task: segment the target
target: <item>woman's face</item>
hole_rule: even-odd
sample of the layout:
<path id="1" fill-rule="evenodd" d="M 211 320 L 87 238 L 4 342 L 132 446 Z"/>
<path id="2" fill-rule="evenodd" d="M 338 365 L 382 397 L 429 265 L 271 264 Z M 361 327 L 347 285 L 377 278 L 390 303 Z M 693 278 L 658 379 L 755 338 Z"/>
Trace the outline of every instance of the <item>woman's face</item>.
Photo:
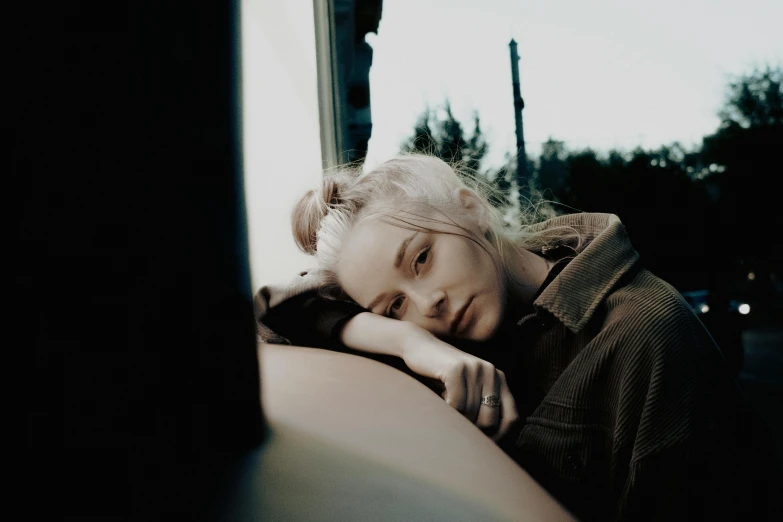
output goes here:
<path id="1" fill-rule="evenodd" d="M 415 231 L 397 227 L 377 219 L 369 219 L 360 223 L 348 234 L 336 270 L 340 285 L 354 301 L 374 313 L 414 323 L 438 336 L 483 341 L 492 337 L 500 325 L 504 310 L 505 296 L 504 284 L 490 255 L 472 240 L 455 234 L 466 234 L 465 230 L 453 225 L 439 224 L 426 226 L 438 232 Z M 474 233 L 476 228 L 467 223 L 467 227 Z"/>

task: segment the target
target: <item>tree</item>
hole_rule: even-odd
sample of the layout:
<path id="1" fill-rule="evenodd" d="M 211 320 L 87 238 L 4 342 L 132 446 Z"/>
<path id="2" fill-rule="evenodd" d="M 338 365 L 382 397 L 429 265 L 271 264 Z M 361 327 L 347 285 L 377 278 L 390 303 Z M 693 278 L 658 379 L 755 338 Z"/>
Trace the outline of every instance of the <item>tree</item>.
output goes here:
<path id="1" fill-rule="evenodd" d="M 768 67 L 739 77 L 729 84 L 724 105 L 720 112 L 721 124 L 717 132 L 703 139 L 702 158 L 711 173 L 703 179 L 714 197 L 714 205 L 708 227 L 709 240 L 715 249 L 723 249 L 721 256 L 726 259 L 726 266 L 717 268 L 725 273 L 734 272 L 739 280 L 751 269 L 755 272 L 756 287 L 764 286 L 771 287 L 771 280 L 781 273 L 783 262 L 783 236 L 780 232 L 783 221 L 779 210 L 780 194 L 774 189 L 779 183 L 781 154 L 783 150 L 783 71 L 780 67 L 774 68 Z"/>
<path id="2" fill-rule="evenodd" d="M 480 120 L 478 113 L 474 115 L 473 124 L 474 128 L 470 136 L 466 137 L 462 124 L 454 116 L 448 99 L 444 104 L 442 111 L 433 111 L 429 108 L 425 109 L 416 122 L 413 136 L 404 142 L 401 147 L 402 152 L 417 152 L 436 156 L 451 164 L 459 164 L 474 172 L 478 172 L 488 147 L 480 126 Z"/>
<path id="3" fill-rule="evenodd" d="M 688 170 L 691 165 L 700 165 L 698 151 L 687 151 L 678 142 L 655 150 L 636 149 L 630 153 L 613 150 L 604 155 L 589 148 L 581 150 L 569 150 L 563 142 L 551 138 L 543 144 L 535 171 L 536 188 L 563 205 L 554 207 L 561 212 L 583 211 L 590 212 L 605 212 L 617 214 L 632 233 L 635 248 L 645 257 L 646 266 L 679 288 L 702 286 L 707 283 L 699 279 L 705 243 L 700 239 L 706 202 L 703 187 L 695 183 Z"/>
<path id="4" fill-rule="evenodd" d="M 569 179 L 569 174 L 566 161 L 568 155 L 563 141 L 558 141 L 550 137 L 547 141 L 543 143 L 538 163 L 534 170 L 530 171 L 534 173 L 535 186 L 542 191 L 551 191 L 553 194 L 562 196 Z"/>
<path id="5" fill-rule="evenodd" d="M 764 71 L 757 70 L 747 75 L 740 77 L 729 84 L 727 100 L 720 114 L 723 128 L 736 125 L 744 129 L 757 128 L 771 128 L 783 126 L 783 92 L 781 85 L 783 78 L 783 69 L 767 67 Z"/>

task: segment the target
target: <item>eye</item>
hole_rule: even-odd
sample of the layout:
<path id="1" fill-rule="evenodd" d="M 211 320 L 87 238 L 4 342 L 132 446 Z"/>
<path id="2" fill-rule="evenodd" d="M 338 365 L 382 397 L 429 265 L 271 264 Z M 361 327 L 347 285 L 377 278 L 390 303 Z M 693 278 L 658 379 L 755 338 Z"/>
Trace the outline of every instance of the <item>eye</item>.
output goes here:
<path id="1" fill-rule="evenodd" d="M 402 309 L 403 302 L 404 300 L 402 296 L 396 298 L 391 302 L 387 311 L 387 316 L 394 318 L 398 318 L 400 310 Z"/>
<path id="2" fill-rule="evenodd" d="M 430 252 L 430 248 L 428 247 L 419 254 L 415 260 L 415 264 L 417 268 L 421 263 L 421 265 L 426 264 L 429 258 Z M 415 271 L 418 273 L 418 270 Z"/>

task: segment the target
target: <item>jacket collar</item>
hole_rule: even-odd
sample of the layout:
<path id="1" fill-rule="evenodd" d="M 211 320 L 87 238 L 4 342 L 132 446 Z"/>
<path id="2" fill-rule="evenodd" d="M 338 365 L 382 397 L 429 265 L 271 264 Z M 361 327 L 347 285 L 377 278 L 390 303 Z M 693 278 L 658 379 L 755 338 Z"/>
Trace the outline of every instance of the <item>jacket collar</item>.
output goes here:
<path id="1" fill-rule="evenodd" d="M 552 314 L 574 333 L 579 332 L 589 321 L 599 305 L 614 287 L 619 279 L 631 269 L 640 257 L 633 248 L 629 240 L 624 226 L 616 215 L 610 214 L 582 213 L 556 217 L 534 226 L 532 230 L 536 231 L 556 227 L 572 227 L 580 232 L 583 238 L 582 245 L 576 249 L 577 254 L 551 283 L 544 290 L 532 305 L 538 314 L 543 309 Z"/>

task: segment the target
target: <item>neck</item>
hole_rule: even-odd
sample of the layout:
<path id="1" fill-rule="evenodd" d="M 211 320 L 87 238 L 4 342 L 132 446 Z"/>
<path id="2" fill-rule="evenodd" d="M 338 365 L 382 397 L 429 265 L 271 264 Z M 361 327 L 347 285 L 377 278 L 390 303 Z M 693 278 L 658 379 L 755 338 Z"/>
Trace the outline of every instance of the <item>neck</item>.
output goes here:
<path id="1" fill-rule="evenodd" d="M 510 301 L 518 304 L 523 307 L 528 307 L 532 305 L 535 295 L 546 278 L 553 263 L 523 248 L 515 247 L 509 244 L 505 250 L 507 255 L 505 260 L 508 274 L 507 281 Z"/>

